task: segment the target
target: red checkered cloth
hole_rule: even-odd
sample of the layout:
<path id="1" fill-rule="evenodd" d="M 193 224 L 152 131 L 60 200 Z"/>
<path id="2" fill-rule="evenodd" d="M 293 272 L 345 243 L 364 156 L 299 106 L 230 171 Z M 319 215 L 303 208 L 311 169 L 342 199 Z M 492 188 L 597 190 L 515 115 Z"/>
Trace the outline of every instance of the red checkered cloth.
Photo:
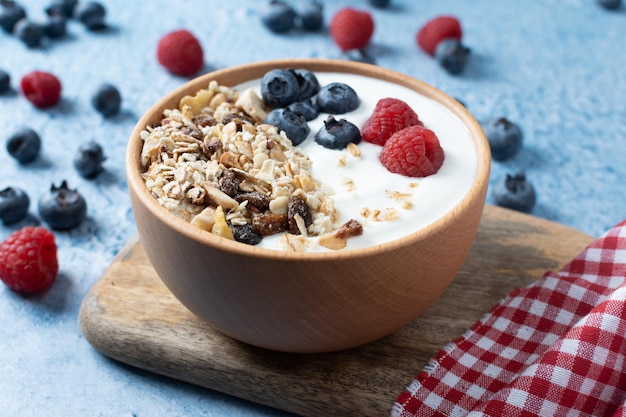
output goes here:
<path id="1" fill-rule="evenodd" d="M 596 240 L 559 272 L 547 272 L 542 278 L 525 288 L 515 290 L 465 334 L 445 347 L 399 396 L 390 413 L 394 417 L 427 416 L 495 416 L 499 417 L 564 416 L 626 416 L 626 220 Z"/>

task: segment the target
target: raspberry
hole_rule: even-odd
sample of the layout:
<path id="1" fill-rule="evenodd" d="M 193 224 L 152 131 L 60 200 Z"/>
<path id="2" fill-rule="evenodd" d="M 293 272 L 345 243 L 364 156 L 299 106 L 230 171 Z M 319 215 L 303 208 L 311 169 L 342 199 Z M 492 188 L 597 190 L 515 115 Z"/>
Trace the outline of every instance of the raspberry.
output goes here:
<path id="1" fill-rule="evenodd" d="M 204 64 L 203 50 L 197 38 L 190 32 L 184 29 L 180 29 L 169 33 L 163 36 L 158 43 L 157 50 L 157 56 L 158 62 L 170 72 L 175 75 L 184 76 L 190 76 L 200 71 Z"/>
<path id="2" fill-rule="evenodd" d="M 0 279 L 11 289 L 20 292 L 34 292 L 44 290 L 50 287 L 56 279 L 59 269 L 57 257 L 57 249 L 54 236 L 49 230 L 43 227 L 27 226 L 11 234 L 4 242 L 0 243 Z"/>
<path id="3" fill-rule="evenodd" d="M 416 125 L 401 130 L 393 134 L 386 142 L 381 153 L 380 158 L 383 165 L 391 172 L 411 177 L 425 177 L 436 173 L 444 162 L 444 152 L 437 137 L 434 132 L 420 125 Z"/>
<path id="4" fill-rule="evenodd" d="M 417 43 L 420 48 L 430 55 L 434 56 L 436 48 L 441 41 L 445 39 L 450 38 L 461 40 L 462 36 L 462 30 L 459 20 L 453 16 L 444 15 L 436 17 L 425 23 L 418 32 L 416 38 Z"/>
<path id="5" fill-rule="evenodd" d="M 368 142 L 383 146 L 392 134 L 407 127 L 422 124 L 414 110 L 408 104 L 401 100 L 394 98 L 383 98 L 378 101 L 370 117 L 363 126 L 361 132 L 363 139 Z"/>
<path id="6" fill-rule="evenodd" d="M 31 103 L 37 107 L 42 108 L 50 107 L 54 105 L 59 101 L 62 87 L 61 83 L 57 77 L 51 73 L 40 71 L 34 71 L 25 75 L 21 80 L 21 89 L 24 95 Z"/>
<path id="7" fill-rule="evenodd" d="M 370 13 L 366 11 L 361 11 L 350 7 L 346 7 L 336 12 L 331 21 L 329 29 L 332 37 L 337 45 L 344 51 L 363 49 L 369 43 L 374 31 L 374 22 Z"/>

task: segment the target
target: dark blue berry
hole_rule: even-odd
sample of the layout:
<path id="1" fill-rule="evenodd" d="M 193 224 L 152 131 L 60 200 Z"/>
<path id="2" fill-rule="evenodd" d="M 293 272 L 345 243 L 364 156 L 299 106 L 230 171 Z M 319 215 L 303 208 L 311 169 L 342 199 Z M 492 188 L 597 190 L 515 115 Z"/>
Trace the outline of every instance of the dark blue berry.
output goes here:
<path id="1" fill-rule="evenodd" d="M 30 48 L 34 48 L 40 46 L 44 33 L 43 27 L 39 24 L 24 18 L 17 22 L 14 28 L 14 33 L 26 46 Z"/>
<path id="2" fill-rule="evenodd" d="M 535 190 L 532 184 L 526 180 L 526 176 L 522 171 L 514 175 L 507 174 L 505 179 L 495 184 L 493 191 L 493 196 L 495 203 L 499 206 L 523 212 L 530 212 L 534 206 L 536 201 L 536 195 Z"/>
<path id="3" fill-rule="evenodd" d="M 10 84 L 11 80 L 10 74 L 5 71 L 1 69 L 0 70 L 0 94 L 4 93 L 10 90 L 11 86 Z"/>
<path id="4" fill-rule="evenodd" d="M 298 99 L 300 92 L 300 85 L 297 77 L 293 71 L 285 69 L 274 69 L 266 73 L 263 77 L 261 83 L 261 94 L 264 101 L 270 108 L 279 108 L 287 106 Z"/>
<path id="5" fill-rule="evenodd" d="M 302 101 L 308 99 L 312 97 L 319 92 L 320 88 L 319 82 L 316 76 L 313 72 L 306 69 L 296 69 L 292 71 L 296 76 L 299 86 L 299 91 L 298 100 Z"/>
<path id="6" fill-rule="evenodd" d="M 360 100 L 357 94 L 351 87 L 346 84 L 338 82 L 335 82 L 327 85 L 321 88 L 317 95 L 317 103 L 319 111 L 331 114 L 343 114 L 354 110 L 360 106 Z"/>
<path id="7" fill-rule="evenodd" d="M 287 108 L 295 113 L 300 115 L 304 117 L 306 121 L 310 121 L 318 117 L 319 113 L 316 106 L 309 100 L 303 100 L 305 101 L 300 101 L 290 104 Z"/>
<path id="8" fill-rule="evenodd" d="M 20 5 L 13 1 L 1 1 L 2 8 L 0 10 L 0 26 L 5 32 L 9 33 L 13 33 L 14 27 L 18 21 L 19 21 L 27 17 L 26 12 L 24 8 Z"/>
<path id="9" fill-rule="evenodd" d="M 9 154 L 19 162 L 23 164 L 30 163 L 36 159 L 41 149 L 41 140 L 38 134 L 33 130 L 29 128 L 25 128 L 16 132 L 7 139 L 6 148 Z"/>
<path id="10" fill-rule="evenodd" d="M 621 7 L 622 1 L 620 0 L 597 0 L 599 5 L 604 8 L 610 10 L 617 10 Z"/>
<path id="11" fill-rule="evenodd" d="M 121 95 L 118 89 L 110 83 L 104 83 L 95 91 L 91 98 L 91 101 L 94 108 L 105 117 L 111 117 L 115 115 L 119 112 L 121 105 Z"/>
<path id="12" fill-rule="evenodd" d="M 369 3 L 373 6 L 379 8 L 385 8 L 389 6 L 390 2 L 390 0 L 369 0 Z"/>
<path id="13" fill-rule="evenodd" d="M 463 72 L 467 64 L 470 53 L 470 49 L 461 44 L 460 39 L 453 38 L 449 38 L 441 41 L 436 47 L 434 56 L 439 65 L 445 69 L 450 74 L 457 75 Z"/>
<path id="14" fill-rule="evenodd" d="M 73 164 L 78 173 L 83 177 L 88 179 L 92 179 L 99 175 L 103 170 L 102 163 L 107 159 L 104 155 L 102 147 L 94 141 L 83 143 L 78 149 L 73 160 Z"/>
<path id="15" fill-rule="evenodd" d="M 266 123 L 276 126 L 279 131 L 284 131 L 287 136 L 291 141 L 294 146 L 296 146 L 303 142 L 309 135 L 310 129 L 306 120 L 303 116 L 297 114 L 286 108 L 279 108 L 271 111 L 265 118 L 265 123 Z"/>
<path id="16" fill-rule="evenodd" d="M 53 183 L 48 193 L 44 193 L 39 200 L 38 209 L 40 218 L 53 229 L 58 230 L 67 230 L 76 227 L 86 219 L 87 205 L 83 197 L 77 190 L 69 189 L 65 180 L 61 185 L 57 188 Z"/>
<path id="17" fill-rule="evenodd" d="M 101 30 L 106 28 L 105 18 L 106 16 L 106 9 L 100 2 L 79 2 L 74 8 L 73 13 L 74 17 L 84 25 L 88 30 L 93 31 Z"/>
<path id="18" fill-rule="evenodd" d="M 316 31 L 320 30 L 323 26 L 324 22 L 323 13 L 323 5 L 319 1 L 313 0 L 307 2 L 303 7 L 300 12 L 300 16 L 301 26 L 304 30 L 311 31 Z"/>
<path id="19" fill-rule="evenodd" d="M 324 122 L 324 126 L 322 126 L 315 136 L 315 142 L 329 149 L 344 149 L 350 143 L 359 144 L 362 138 L 358 127 L 352 123 L 344 119 L 336 120 L 333 116 L 329 116 Z"/>
<path id="20" fill-rule="evenodd" d="M 492 158 L 497 161 L 503 161 L 517 154 L 521 148 L 523 136 L 519 127 L 504 117 L 501 117 L 490 121 L 483 126 L 484 133 L 489 143 L 491 150 Z"/>
<path id="21" fill-rule="evenodd" d="M 30 200 L 27 194 L 22 189 L 14 187 L 8 187 L 0 191 L 0 219 L 5 224 L 12 224 L 21 221 L 27 216 Z"/>
<path id="22" fill-rule="evenodd" d="M 283 33 L 288 31 L 295 27 L 297 13 L 291 6 L 280 0 L 271 0 L 269 3 L 261 13 L 261 21 L 266 28 L 275 33 Z"/>
<path id="23" fill-rule="evenodd" d="M 252 225 L 248 224 L 245 224 L 240 226 L 232 226 L 232 230 L 233 234 L 235 240 L 239 242 L 251 245 L 256 245 L 261 242 L 262 236 L 254 229 Z"/>
<path id="24" fill-rule="evenodd" d="M 63 36 L 67 33 L 66 28 L 66 18 L 61 15 L 51 15 L 48 19 L 42 26 L 44 35 L 49 38 L 54 39 L 59 38 Z"/>
<path id="25" fill-rule="evenodd" d="M 70 18 L 73 16 L 75 7 L 78 3 L 78 0 L 55 0 L 50 5 L 45 8 L 45 11 L 48 16 L 52 16 L 56 15 L 65 17 L 66 18 Z"/>

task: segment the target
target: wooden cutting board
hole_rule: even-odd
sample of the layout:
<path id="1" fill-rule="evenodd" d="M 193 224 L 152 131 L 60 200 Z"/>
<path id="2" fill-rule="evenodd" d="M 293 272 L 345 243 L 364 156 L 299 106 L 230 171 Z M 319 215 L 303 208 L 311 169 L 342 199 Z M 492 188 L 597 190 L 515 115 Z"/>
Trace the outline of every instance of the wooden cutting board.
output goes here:
<path id="1" fill-rule="evenodd" d="M 397 397 L 434 355 L 448 342 L 460 336 L 514 288 L 528 285 L 549 270 L 558 270 L 592 241 L 592 237 L 571 228 L 510 210 L 486 206 L 476 240 L 464 267 L 449 289 L 424 315 L 390 336 L 362 347 L 340 352 L 320 354 L 292 354 L 275 352 L 249 346 L 218 333 L 185 309 L 162 284 L 146 257 L 138 238 L 133 239 L 123 249 L 86 296 L 80 308 L 80 324 L 85 337 L 101 353 L 117 360 L 143 369 L 304 416 L 387 416 Z"/>

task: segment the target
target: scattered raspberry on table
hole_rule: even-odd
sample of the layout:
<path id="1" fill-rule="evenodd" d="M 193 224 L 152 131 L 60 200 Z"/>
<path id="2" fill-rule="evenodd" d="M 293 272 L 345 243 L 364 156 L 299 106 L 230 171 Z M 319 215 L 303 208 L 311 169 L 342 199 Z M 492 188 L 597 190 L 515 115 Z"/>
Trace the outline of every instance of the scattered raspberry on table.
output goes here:
<path id="1" fill-rule="evenodd" d="M 10 288 L 15 291 L 27 293 L 41 291 L 50 287 L 56 279 L 59 269 L 56 244 L 54 234 L 44 227 L 27 226 L 13 233 L 4 241 L 0 245 L 0 279 Z"/>
<path id="2" fill-rule="evenodd" d="M 456 39 L 460 41 L 462 37 L 462 30 L 460 22 L 455 16 L 443 15 L 434 18 L 425 23 L 418 31 L 416 37 L 416 41 L 419 47 L 431 56 L 435 56 L 435 51 L 440 42 L 446 39 Z"/>
<path id="3" fill-rule="evenodd" d="M 391 172 L 411 177 L 424 177 L 435 174 L 443 164 L 444 158 L 444 152 L 435 133 L 429 129 L 419 125 L 415 125 L 396 132 L 389 138 L 383 147 L 380 157 L 381 163 Z"/>
<path id="4" fill-rule="evenodd" d="M 204 58 L 202 46 L 197 38 L 189 31 L 183 29 L 179 29 L 166 34 L 159 41 L 157 47 L 157 56 L 158 62 L 172 74 L 182 76 L 190 76 L 199 72 L 202 68 L 204 64 Z"/>
<path id="5" fill-rule="evenodd" d="M 336 12 L 332 17 L 329 28 L 331 36 L 335 42 L 343 51 L 358 50 L 365 48 L 369 43 L 374 32 L 374 21 L 372 15 L 367 11 L 363 11 L 348 7 L 345 7 Z"/>
<path id="6" fill-rule="evenodd" d="M 62 85 L 59 79 L 54 74 L 43 71 L 33 71 L 23 76 L 21 80 L 21 90 L 25 97 L 35 106 L 41 108 L 45 108 L 53 106 L 59 101 L 61 95 Z"/>

